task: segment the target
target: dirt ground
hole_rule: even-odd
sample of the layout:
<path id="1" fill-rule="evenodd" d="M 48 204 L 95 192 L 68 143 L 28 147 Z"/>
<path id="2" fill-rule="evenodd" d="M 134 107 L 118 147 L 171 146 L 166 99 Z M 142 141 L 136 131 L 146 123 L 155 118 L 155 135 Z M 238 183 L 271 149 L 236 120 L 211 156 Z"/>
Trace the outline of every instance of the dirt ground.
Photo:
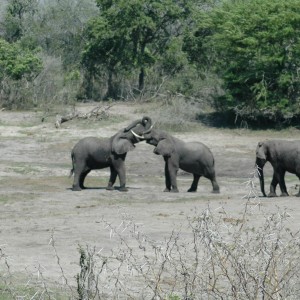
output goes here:
<path id="1" fill-rule="evenodd" d="M 134 120 L 148 114 L 155 120 L 155 116 L 142 105 L 118 103 L 110 109 L 110 119 L 102 121 L 76 120 L 65 123 L 57 130 L 54 125 L 55 117 L 50 117 L 41 122 L 42 113 L 0 111 L 0 248 L 7 256 L 12 272 L 34 272 L 39 268 L 43 270 L 43 276 L 54 281 L 61 281 L 61 272 L 54 249 L 51 245 L 51 239 L 54 238 L 56 251 L 65 274 L 72 281 L 78 272 L 78 245 L 92 245 L 99 249 L 109 250 L 115 246 L 109 231 L 102 222 L 103 218 L 116 227 L 121 223 L 123 214 L 129 215 L 144 233 L 158 240 L 168 236 L 173 229 L 177 229 L 195 209 L 202 211 L 208 207 L 217 212 L 222 209 L 235 219 L 242 213 L 246 201 L 244 197 L 250 191 L 245 182 L 252 177 L 257 142 L 266 138 L 299 139 L 300 133 L 295 129 L 279 131 L 253 131 L 242 129 L 231 129 L 208 128 L 200 124 L 190 132 L 173 133 L 184 141 L 200 141 L 209 146 L 215 156 L 217 177 L 221 190 L 221 194 L 212 194 L 210 181 L 201 178 L 197 193 L 186 193 L 191 183 L 192 176 L 179 171 L 178 181 L 179 193 L 163 193 L 164 186 L 163 159 L 153 154 L 153 147 L 144 143 L 137 144 L 135 150 L 129 153 L 126 160 L 128 193 L 105 190 L 109 174 L 108 169 L 90 172 L 86 184 L 90 189 L 79 192 L 71 192 L 72 178 L 68 178 L 71 166 L 70 152 L 74 144 L 81 138 L 88 136 L 108 137 Z M 300 198 L 291 197 L 263 198 L 253 199 L 253 224 L 258 224 L 263 215 L 279 208 L 287 210 L 291 217 L 290 228 L 298 231 L 300 223 Z M 295 176 L 288 174 L 286 178 L 287 186 L 291 194 L 296 194 L 296 186 L 299 182 Z M 267 191 L 272 171 L 270 165 L 265 168 Z M 79 106 L 82 111 L 89 111 L 93 104 Z M 255 179 L 256 188 L 259 194 L 259 182 Z"/>

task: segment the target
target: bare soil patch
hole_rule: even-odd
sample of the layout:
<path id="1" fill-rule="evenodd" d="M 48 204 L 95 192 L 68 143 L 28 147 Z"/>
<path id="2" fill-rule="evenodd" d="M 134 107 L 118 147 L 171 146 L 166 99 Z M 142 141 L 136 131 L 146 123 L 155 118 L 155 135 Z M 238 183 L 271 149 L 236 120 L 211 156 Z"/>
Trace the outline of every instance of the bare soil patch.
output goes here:
<path id="1" fill-rule="evenodd" d="M 130 215 L 148 236 L 159 240 L 169 235 L 172 230 L 179 229 L 186 219 L 195 209 L 201 211 L 209 206 L 217 212 L 225 209 L 229 215 L 225 221 L 229 223 L 239 222 L 246 200 L 243 198 L 248 192 L 245 182 L 252 176 L 257 142 L 266 138 L 282 138 L 299 139 L 298 130 L 272 131 L 252 131 L 241 129 L 231 130 L 206 127 L 200 124 L 190 132 L 173 133 L 178 137 L 186 141 L 201 141 L 210 147 L 215 156 L 217 177 L 221 190 L 221 194 L 212 194 L 210 181 L 201 178 L 197 193 L 186 193 L 192 181 L 192 175 L 179 171 L 178 182 L 180 193 L 163 193 L 164 186 L 163 159 L 153 154 L 153 147 L 144 143 L 137 144 L 136 149 L 127 155 L 127 184 L 129 189 L 127 193 L 105 190 L 109 174 L 108 169 L 92 172 L 87 179 L 88 190 L 77 192 L 71 192 L 72 178 L 68 178 L 71 165 L 70 152 L 74 144 L 81 138 L 87 136 L 110 136 L 133 120 L 147 114 L 155 119 L 150 110 L 137 104 L 129 105 L 120 103 L 113 106 L 110 119 L 102 121 L 76 120 L 64 123 L 59 130 L 54 127 L 55 118 L 41 122 L 41 114 L 32 112 L 0 112 L 0 204 L 1 208 L 0 229 L 0 247 L 6 254 L 12 270 L 17 272 L 34 271 L 38 265 L 43 266 L 44 276 L 53 281 L 61 281 L 61 274 L 53 249 L 49 243 L 53 234 L 60 261 L 66 275 L 72 282 L 79 271 L 78 245 L 92 244 L 98 249 L 110 250 L 116 245 L 102 221 L 103 218 L 115 226 L 121 222 L 123 214 Z M 279 197 L 270 199 L 260 198 L 253 200 L 253 224 L 257 225 L 265 214 L 280 208 L 287 210 L 291 217 L 290 230 L 299 230 L 300 220 L 300 199 L 291 196 L 283 198 Z M 289 191 L 293 194 L 299 179 L 287 173 L 286 180 Z M 265 172 L 267 186 L 273 170 L 268 165 Z M 92 105 L 82 105 L 79 109 L 89 111 Z M 256 186 L 259 191 L 259 184 L 256 180 Z M 143 114 L 135 113 L 144 110 Z"/>

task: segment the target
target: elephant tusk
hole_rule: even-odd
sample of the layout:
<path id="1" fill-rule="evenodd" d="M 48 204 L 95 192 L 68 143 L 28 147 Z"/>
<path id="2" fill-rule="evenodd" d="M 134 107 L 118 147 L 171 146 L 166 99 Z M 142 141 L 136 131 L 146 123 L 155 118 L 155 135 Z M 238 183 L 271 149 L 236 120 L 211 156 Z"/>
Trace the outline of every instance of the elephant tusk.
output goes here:
<path id="1" fill-rule="evenodd" d="M 144 136 L 141 136 L 137 134 L 132 130 L 131 129 L 131 133 L 136 137 L 140 139 L 144 139 Z"/>

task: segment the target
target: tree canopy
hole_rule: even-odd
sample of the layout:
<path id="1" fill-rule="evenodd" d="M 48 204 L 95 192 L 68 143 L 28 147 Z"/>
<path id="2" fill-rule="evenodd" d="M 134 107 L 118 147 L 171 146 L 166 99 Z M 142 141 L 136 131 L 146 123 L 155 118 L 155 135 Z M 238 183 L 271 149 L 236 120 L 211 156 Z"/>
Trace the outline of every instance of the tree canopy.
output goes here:
<path id="1" fill-rule="evenodd" d="M 267 111 L 272 111 L 276 113 L 285 114 L 299 112 L 300 88 L 299 68 L 300 64 L 300 2 L 296 0 L 253 0 L 249 1 L 226 1 L 219 7 L 207 12 L 202 12 L 198 14 L 197 26 L 193 34 L 186 37 L 187 45 L 191 46 L 188 50 L 191 61 L 196 62 L 199 66 L 209 64 L 216 73 L 223 79 L 225 95 L 218 99 L 218 106 L 225 109 L 236 107 L 242 108 L 252 111 L 256 110 Z"/>
<path id="2" fill-rule="evenodd" d="M 23 49 L 19 44 L 15 43 L 16 44 L 11 44 L 4 40 L 0 38 L 0 81 L 6 77 L 13 78 L 11 79 L 18 80 L 24 77 L 30 79 L 35 76 L 41 70 L 42 66 L 41 60 L 33 53 L 29 50 Z"/>
<path id="3" fill-rule="evenodd" d="M 87 68 L 96 72 L 99 66 L 107 70 L 109 77 L 108 86 L 109 96 L 114 95 L 114 88 L 112 85 L 112 77 L 120 72 L 138 72 L 138 84 L 137 89 L 141 91 L 144 87 L 145 73 L 148 68 L 154 65 L 157 60 L 166 53 L 175 38 L 179 36 L 182 31 L 183 21 L 187 15 L 188 1 L 178 1 L 168 0 L 164 1 L 154 0 L 119 0 L 115 1 L 97 0 L 97 4 L 100 10 L 98 16 L 91 20 L 88 27 L 88 41 L 84 52 L 83 59 L 84 64 Z"/>

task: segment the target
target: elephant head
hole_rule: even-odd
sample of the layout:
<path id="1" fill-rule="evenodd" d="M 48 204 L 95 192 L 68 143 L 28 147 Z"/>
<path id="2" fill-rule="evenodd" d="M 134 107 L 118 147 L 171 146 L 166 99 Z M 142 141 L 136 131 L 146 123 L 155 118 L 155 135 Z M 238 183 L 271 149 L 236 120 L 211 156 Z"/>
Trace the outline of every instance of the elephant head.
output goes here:
<path id="1" fill-rule="evenodd" d="M 170 157 L 173 152 L 175 151 L 175 147 L 172 139 L 170 135 L 165 132 L 158 130 L 152 130 L 151 132 L 144 135 L 146 142 L 149 144 L 156 146 L 153 151 L 155 154 L 164 156 L 165 157 Z"/>
<path id="2" fill-rule="evenodd" d="M 266 142 L 259 142 L 256 149 L 256 164 L 258 168 L 259 177 L 261 190 L 262 194 L 266 197 L 266 195 L 264 187 L 264 177 L 263 168 L 268 159 L 269 152 L 268 145 Z"/>
<path id="3" fill-rule="evenodd" d="M 175 151 L 175 147 L 172 139 L 170 135 L 163 131 L 152 129 L 153 125 L 152 125 L 149 130 L 145 131 L 142 135 L 138 135 L 133 130 L 133 132 L 139 139 L 146 140 L 147 143 L 151 145 L 156 146 L 153 152 L 158 155 L 161 155 L 166 157 L 170 157 L 173 152 Z"/>
<path id="4" fill-rule="evenodd" d="M 141 119 L 139 119 L 133 122 L 125 128 L 121 130 L 115 135 L 112 138 L 112 152 L 119 155 L 127 153 L 129 151 L 134 149 L 134 144 L 144 140 L 137 137 L 141 135 L 150 129 L 152 125 L 152 121 L 150 117 L 145 116 Z"/>

